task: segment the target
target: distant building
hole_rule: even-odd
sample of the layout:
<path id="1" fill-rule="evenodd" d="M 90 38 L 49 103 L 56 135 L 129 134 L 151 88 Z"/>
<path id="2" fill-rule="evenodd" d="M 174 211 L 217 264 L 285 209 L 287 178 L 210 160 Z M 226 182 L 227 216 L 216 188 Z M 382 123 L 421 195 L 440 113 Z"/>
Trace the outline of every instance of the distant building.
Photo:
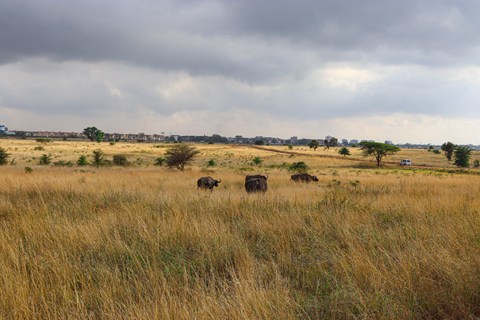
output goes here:
<path id="1" fill-rule="evenodd" d="M 351 145 L 356 144 L 360 143 L 359 142 L 357 139 L 352 139 L 351 141 L 350 139 L 350 144 L 353 144 Z"/>
<path id="2" fill-rule="evenodd" d="M 290 138 L 291 142 L 292 143 L 296 143 L 298 141 L 298 137 L 296 136 L 294 136 Z"/>
<path id="3" fill-rule="evenodd" d="M 326 140 L 330 141 L 331 137 L 332 139 L 333 137 L 328 135 L 328 136 L 325 137 L 325 141 Z"/>
<path id="4" fill-rule="evenodd" d="M 348 144 L 348 140 L 346 139 L 342 139 L 342 145 L 347 145 Z"/>
<path id="5" fill-rule="evenodd" d="M 385 144 L 392 145 L 393 145 L 393 142 L 391 140 L 387 140 L 386 139 Z"/>

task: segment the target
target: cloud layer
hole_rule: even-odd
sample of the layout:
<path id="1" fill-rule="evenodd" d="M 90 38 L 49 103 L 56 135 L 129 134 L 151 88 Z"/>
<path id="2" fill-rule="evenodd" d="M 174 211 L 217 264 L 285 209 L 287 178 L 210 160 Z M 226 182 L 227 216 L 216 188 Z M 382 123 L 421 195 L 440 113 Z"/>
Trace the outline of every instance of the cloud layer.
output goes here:
<path id="1" fill-rule="evenodd" d="M 441 143 L 448 139 L 458 143 L 477 143 L 474 132 L 464 132 L 479 121 L 480 47 L 480 21 L 474 16 L 480 5 L 470 1 L 267 1 L 155 1 L 5 0 L 0 6 L 0 121 L 11 129 L 81 131 L 84 127 L 94 125 L 108 132 L 131 132 L 192 134 L 257 135 L 288 137 L 295 135 L 316 138 L 334 134 L 339 138 Z"/>

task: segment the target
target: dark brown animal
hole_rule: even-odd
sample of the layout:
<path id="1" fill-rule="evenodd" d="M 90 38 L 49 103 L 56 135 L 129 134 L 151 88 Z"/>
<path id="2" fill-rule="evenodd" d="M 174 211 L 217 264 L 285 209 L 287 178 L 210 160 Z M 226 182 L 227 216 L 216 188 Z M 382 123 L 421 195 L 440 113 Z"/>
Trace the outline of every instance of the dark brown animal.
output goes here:
<path id="1" fill-rule="evenodd" d="M 268 178 L 268 176 L 260 175 L 246 175 L 245 180 L 246 183 L 248 180 L 255 179 L 264 179 L 266 181 Z"/>
<path id="2" fill-rule="evenodd" d="M 197 184 L 198 188 L 205 189 L 210 189 L 213 193 L 213 188 L 216 187 L 218 187 L 218 184 L 222 181 L 220 180 L 214 180 L 213 178 L 209 177 L 201 177 L 197 182 Z"/>
<path id="3" fill-rule="evenodd" d="M 261 175 L 247 175 L 245 179 L 245 188 L 247 192 L 265 192 L 268 190 L 267 179 L 268 177 Z"/>
<path id="4" fill-rule="evenodd" d="M 295 174 L 291 176 L 291 180 L 297 182 L 304 182 L 319 181 L 317 177 L 307 174 Z"/>

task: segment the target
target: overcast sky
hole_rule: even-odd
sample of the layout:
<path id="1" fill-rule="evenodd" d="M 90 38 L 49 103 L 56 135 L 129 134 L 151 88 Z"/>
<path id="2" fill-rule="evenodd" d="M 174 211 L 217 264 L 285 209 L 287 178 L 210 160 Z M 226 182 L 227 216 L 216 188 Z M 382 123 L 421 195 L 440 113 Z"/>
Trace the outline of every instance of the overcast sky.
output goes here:
<path id="1" fill-rule="evenodd" d="M 79 0 L 1 0 L 0 5 L 0 122 L 11 130 L 80 131 L 89 126 L 95 126 L 106 132 L 195 135 L 258 136 L 324 138 L 327 134 L 342 139 L 367 139 L 384 141 L 440 144 L 448 140 L 458 144 L 480 144 L 480 3 L 476 1 L 366 0 L 332 1 L 232 0 L 227 1 Z"/>

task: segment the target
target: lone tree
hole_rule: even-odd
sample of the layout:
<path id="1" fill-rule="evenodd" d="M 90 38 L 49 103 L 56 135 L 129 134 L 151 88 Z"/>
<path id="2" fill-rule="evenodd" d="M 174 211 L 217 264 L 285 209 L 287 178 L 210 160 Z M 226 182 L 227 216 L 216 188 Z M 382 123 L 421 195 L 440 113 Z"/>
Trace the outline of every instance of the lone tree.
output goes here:
<path id="1" fill-rule="evenodd" d="M 441 150 L 445 152 L 445 155 L 449 162 L 450 161 L 451 161 L 453 153 L 456 147 L 456 145 L 451 142 L 446 142 L 441 146 Z"/>
<path id="2" fill-rule="evenodd" d="M 348 149 L 349 148 L 344 147 L 342 148 L 338 151 L 339 154 L 344 155 L 344 158 L 346 155 L 350 155 L 350 153 Z"/>
<path id="3" fill-rule="evenodd" d="M 330 145 L 330 143 L 328 139 L 325 139 L 324 141 L 324 145 L 326 149 L 329 149 Z"/>
<path id="4" fill-rule="evenodd" d="M 461 167 L 464 168 L 469 167 L 469 163 L 471 152 L 474 150 L 467 146 L 457 146 L 454 151 L 454 155 L 453 156 L 455 160 L 454 163 L 457 167 Z"/>
<path id="5" fill-rule="evenodd" d="M 334 137 L 332 137 L 329 142 L 329 144 L 331 147 L 335 147 L 338 146 L 338 139 Z"/>
<path id="6" fill-rule="evenodd" d="M 319 140 L 314 139 L 312 140 L 308 143 L 308 145 L 309 147 L 314 149 L 315 152 L 316 150 L 320 145 L 318 141 Z"/>
<path id="7" fill-rule="evenodd" d="M 102 137 L 103 139 L 104 134 L 103 132 L 95 127 L 88 127 L 83 130 L 83 134 L 91 141 L 96 141 L 101 142 Z"/>
<path id="8" fill-rule="evenodd" d="M 167 160 L 166 163 L 169 168 L 176 168 L 182 171 L 184 170 L 185 166 L 189 164 L 192 160 L 194 156 L 200 152 L 194 147 L 181 143 L 175 145 L 171 148 L 166 151 Z"/>
<path id="9" fill-rule="evenodd" d="M 382 158 L 395 153 L 401 150 L 399 147 L 382 143 L 375 142 L 371 142 L 363 141 L 364 142 L 360 142 L 361 149 L 365 157 L 370 156 L 374 156 L 377 162 L 377 166 L 380 166 L 380 161 L 381 163 Z"/>

